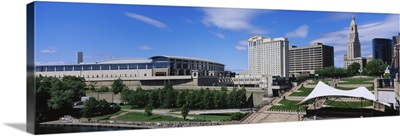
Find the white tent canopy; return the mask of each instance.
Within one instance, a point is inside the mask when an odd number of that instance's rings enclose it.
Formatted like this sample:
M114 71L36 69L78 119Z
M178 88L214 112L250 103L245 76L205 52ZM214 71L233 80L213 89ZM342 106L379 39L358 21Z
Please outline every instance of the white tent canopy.
M363 87L359 87L355 89L351 90L340 90L327 85L324 83L320 81L319 81L315 88L312 91L306 98L299 103L300 104L302 104L312 99L320 97L349 97L360 98L370 100L374 102L379 102L375 99L375 95L370 92L367 88ZM383 103L381 103L387 105L389 104Z

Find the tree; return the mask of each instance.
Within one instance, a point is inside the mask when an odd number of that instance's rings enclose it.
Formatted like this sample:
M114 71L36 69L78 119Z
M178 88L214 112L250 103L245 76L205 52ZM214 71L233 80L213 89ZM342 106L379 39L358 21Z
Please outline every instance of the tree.
M358 74L359 73L358 70L360 70L360 66L361 67L359 63L353 62L355 63L353 63L347 67L347 70L346 70L348 74L352 76Z
M371 61L367 64L365 69L368 75L373 76L379 76L383 74L384 74L385 68L386 70L386 66L385 63L380 59L375 59Z
M96 92L110 92L110 91L109 87L105 86L103 86L101 87L97 89L96 88Z
M237 93L237 97L238 103L239 105L237 106L242 107L246 106L246 89L243 87L239 89Z
M99 101L97 101L94 97L90 97L89 99L84 102L84 108L82 108L81 112L84 117L92 117L96 115L97 113L98 115L100 111L99 108L99 103L100 105Z
M151 118L149 117L153 115L152 110L153 110L153 106L151 104L147 104L149 105L145 106L145 116L149 116L147 117Z
M188 108L187 104L184 104L181 108L181 114L184 119L185 121L186 119L186 118L189 112L189 108Z
M123 83L122 79L118 78L119 79L114 80L111 87L111 91L113 92L112 98L112 102L114 102L114 95L119 93L121 92L126 88L128 87L124 84Z
M188 93L188 91L186 90L179 92L177 96L176 105L177 107L181 107L186 104L186 97Z
M224 85L222 86L221 87L221 91L228 91L227 87Z

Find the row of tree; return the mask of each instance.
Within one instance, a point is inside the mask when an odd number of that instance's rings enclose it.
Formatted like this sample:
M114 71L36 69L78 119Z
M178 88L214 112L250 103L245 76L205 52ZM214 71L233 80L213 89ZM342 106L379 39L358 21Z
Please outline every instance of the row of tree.
M333 67L328 67L321 69L316 70L315 73L318 74L323 77L345 77L359 75L378 76L379 76L383 75L387 65L380 59L374 59L366 64L365 68L361 69L361 67L359 63L353 63L346 68L348 69ZM362 73L359 72L360 68L362 71Z
M149 90L144 90L140 87L135 90L128 89L124 89L121 94L121 100L130 104L134 108L143 108L149 104L155 108L180 108L186 105L191 109L205 109L228 108L235 108L246 107L246 91L244 88L236 89L230 92L223 89L221 90L211 90L207 88L198 90L174 90L171 84L166 84L163 89Z

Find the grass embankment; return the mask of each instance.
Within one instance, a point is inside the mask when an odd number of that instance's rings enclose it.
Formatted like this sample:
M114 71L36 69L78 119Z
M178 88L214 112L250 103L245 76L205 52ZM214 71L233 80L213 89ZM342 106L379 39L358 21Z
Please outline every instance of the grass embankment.
M329 79L322 79L320 80L311 80L313 81L307 84L310 84L315 85L320 81L321 81L326 84L329 84L327 83L331 80Z
M307 96L311 93L314 88L308 88L302 87L297 90L300 92L294 92L289 95L290 96Z
M275 105L268 110L271 110L286 111L297 111L300 105L296 105L301 101L293 101L285 99L283 99L278 103L282 105ZM300 108L300 111L304 111L304 108Z
M324 104L337 108L361 108L361 104L362 104L362 107L372 106L373 103L370 101L363 100L362 103L360 102L362 101L352 102L343 102L339 100L334 101L332 100L326 100Z
M345 81L343 82L339 82L339 84L372 84L374 79L375 78L344 78L339 81Z
M125 111L119 111L115 113L114 113L101 116L89 117L83 117L79 119L82 120L88 120L90 118L92 120L106 120L115 115L121 114L121 113Z

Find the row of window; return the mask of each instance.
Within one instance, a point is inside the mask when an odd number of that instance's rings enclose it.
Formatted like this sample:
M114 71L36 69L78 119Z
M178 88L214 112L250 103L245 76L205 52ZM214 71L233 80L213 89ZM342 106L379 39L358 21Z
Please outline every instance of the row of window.
M123 74L115 75L109 74L111 75L106 74L102 75L104 74L100 75L81 75L83 76L78 75L77 77L90 78L106 78L111 77L109 78L116 77L136 77L145 76L146 78L147 74L145 73L141 75L137 74ZM56 77L60 78L66 76L64 75L54 75L54 77ZM44 76L47 77L47 75Z
M138 64L107 64L83 65L77 65L57 66L36 66L36 70L37 72L56 71L81 71L100 70L119 70L138 69L143 69L162 68L168 68L168 63L140 63Z

